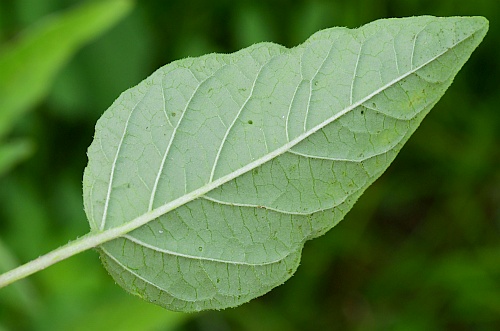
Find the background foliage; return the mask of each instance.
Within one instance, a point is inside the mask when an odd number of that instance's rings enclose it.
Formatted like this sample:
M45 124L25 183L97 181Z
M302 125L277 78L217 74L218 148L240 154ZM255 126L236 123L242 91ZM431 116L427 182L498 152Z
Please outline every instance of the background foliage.
M500 330L500 129L500 70L498 62L500 55L500 2L493 0L460 1L395 0L317 1L148 0L138 2L130 12L110 29L102 27L84 42L71 47L71 61L61 59L54 70L59 74L48 80L37 102L26 107L0 142L0 271L27 261L89 231L82 203L81 180L86 161L86 149L92 139L96 120L121 92L139 82L159 67L176 59L213 52L231 52L260 41L273 41L290 47L300 43L317 30L333 26L356 27L379 18L430 14L439 16L482 15L490 20L490 32L457 77L451 88L424 121L386 173L363 196L344 221L324 236L306 244L301 265L293 278L267 295L236 309L188 315L166 311L129 295L115 285L100 264L95 251L83 253L0 291L0 330L386 330ZM34 34L55 18L55 12L80 9L89 2L65 0L1 0L0 5L0 61L11 48L22 43L27 26ZM93 24L91 18L74 23L78 25ZM45 47L62 47L62 40ZM22 87L27 91L18 98L29 96L29 85Z

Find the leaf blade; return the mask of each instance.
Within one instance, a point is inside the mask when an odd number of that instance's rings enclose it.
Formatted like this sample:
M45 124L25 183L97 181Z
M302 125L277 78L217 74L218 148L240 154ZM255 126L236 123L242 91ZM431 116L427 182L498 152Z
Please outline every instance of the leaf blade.
M14 44L7 46L0 55L0 109L0 138L7 134L15 120L42 98L56 74L74 53L86 43L101 34L112 26L120 19L127 14L132 7L132 2L125 0L109 0L98 3L86 4L62 14L44 20L30 29Z
M124 93L107 111L96 127L96 137L89 150L89 163L84 176L85 208L93 230L123 228L122 237L101 246L103 261L116 280L128 290L171 309L187 311L234 306L264 293L288 279L296 269L304 242L323 233L338 223L362 193L390 164L404 143L451 83L454 76L486 33L487 23L483 18L447 18L422 17L396 20L380 20L355 30L336 28L320 31L299 47L288 49L269 43L258 44L230 55L215 54L175 62L160 69L137 87ZM115 157L110 172L106 167L113 153Z

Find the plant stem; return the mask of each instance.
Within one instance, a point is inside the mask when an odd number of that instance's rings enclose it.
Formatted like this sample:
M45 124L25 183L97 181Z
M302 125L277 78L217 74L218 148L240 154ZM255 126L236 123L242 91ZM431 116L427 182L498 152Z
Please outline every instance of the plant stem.
M97 234L91 233L84 236L69 242L69 243L58 248L27 263L0 275L0 288L4 287L16 281L24 278L32 274L42 270L56 263L82 252L95 247L111 239L112 239L108 230Z
M92 232L82 237L76 239L48 253L5 273L0 275L0 289L14 282L44 269L63 260L82 252L100 245L124 235L158 217L179 206L179 201L184 201L185 197L181 197L163 206L142 215L129 222L117 227L100 232ZM199 189L188 195L188 198L196 197L200 196Z
M4 287L14 282L27 277L50 266L84 251L98 246L106 242L119 237L131 230L126 226L123 226L97 233L89 233L84 236L69 242L69 243L18 267L0 275L0 288Z

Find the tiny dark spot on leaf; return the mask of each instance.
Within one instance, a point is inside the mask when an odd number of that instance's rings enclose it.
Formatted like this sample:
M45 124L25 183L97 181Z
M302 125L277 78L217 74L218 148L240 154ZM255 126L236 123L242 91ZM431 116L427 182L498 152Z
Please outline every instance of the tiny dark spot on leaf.
M204 250L203 249L200 245L200 247L198 247L198 249L200 252Z
M377 106L375 102L373 102L372 105L373 108L377 108Z
M365 114L364 113L364 110L361 110L361 115Z
M248 124L252 125L254 123L252 122L254 121L250 120L249 119Z
M176 115L175 111L174 113L173 111L171 114L172 117L175 117Z
M220 278L217 278L216 281L216 283L220 283Z

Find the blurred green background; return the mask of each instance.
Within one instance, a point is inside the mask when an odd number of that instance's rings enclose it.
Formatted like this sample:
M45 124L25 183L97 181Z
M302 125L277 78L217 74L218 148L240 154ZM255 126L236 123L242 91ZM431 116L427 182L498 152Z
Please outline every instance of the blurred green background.
M89 231L83 210L81 180L86 161L86 147L91 143L96 120L122 91L140 82L160 66L180 58L214 52L232 52L260 41L273 41L289 47L301 43L315 31L332 26L356 27L379 18L429 14L438 16L483 15L491 21L489 33L438 105L434 108L388 170L364 195L340 224L324 236L306 244L301 265L293 278L268 294L236 309L195 314L173 313L143 302L120 289L101 267L97 253L89 251L62 262L0 291L0 331L9 330L222 330L500 330L500 27L500 2L496 0L405 0L302 1L168 0L126 1L0 0L0 272L35 258Z

